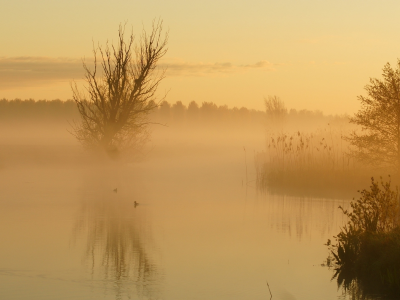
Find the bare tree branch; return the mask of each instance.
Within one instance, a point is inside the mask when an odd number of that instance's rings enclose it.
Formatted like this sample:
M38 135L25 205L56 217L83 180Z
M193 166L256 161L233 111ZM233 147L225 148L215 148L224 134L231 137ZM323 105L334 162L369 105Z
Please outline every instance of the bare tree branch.
M73 125L74 134L79 141L88 148L99 147L111 152L120 150L134 146L146 136L146 127L149 123L146 116L157 106L156 93L160 83L165 77L165 70L157 68L159 61L167 52L168 33L163 33L163 20L154 20L150 34L143 29L139 42L134 46L134 36L131 32L129 39L125 39L125 26L119 25L117 45L111 45L107 42L104 48L99 45L93 48L94 66L93 71L83 61L86 83L86 93L79 92L76 84L71 84L73 98L77 105L81 118L81 122ZM98 71L98 55L100 59L101 75Z

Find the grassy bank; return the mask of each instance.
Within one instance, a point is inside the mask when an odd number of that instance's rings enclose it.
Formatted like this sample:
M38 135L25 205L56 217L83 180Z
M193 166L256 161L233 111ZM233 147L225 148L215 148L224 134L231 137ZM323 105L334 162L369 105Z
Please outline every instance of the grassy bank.
M342 286L346 293L353 295L357 294L363 299L367 299L371 295L380 295L397 299L400 297L400 229L399 214L400 210L398 189L391 188L391 182L375 181L372 177L371 188L360 191L360 199L351 202L351 209L347 210L339 207L348 218L348 222L335 237L333 241L328 240L327 245L329 249L328 265L332 266L335 271L333 278L337 279L338 286Z
M268 192L324 197L328 196L333 197L348 196L368 181L370 171L366 172L366 167L359 163L349 155L349 145L343 138L343 131L334 130L328 128L310 133L297 132L291 135L282 133L272 135L268 138L265 150L255 154L255 163L258 189L270 191Z

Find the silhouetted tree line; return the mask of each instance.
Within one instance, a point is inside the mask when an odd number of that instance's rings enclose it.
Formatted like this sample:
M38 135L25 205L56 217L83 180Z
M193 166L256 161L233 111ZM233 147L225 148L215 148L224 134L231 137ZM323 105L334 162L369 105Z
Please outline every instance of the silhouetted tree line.
M40 100L36 101L32 99L25 100L17 99L12 100L2 99L0 101L0 121L39 121L64 121L78 118L79 114L75 102L72 100L62 101L58 99L56 100Z
M226 105L219 106L212 102L204 102L200 105L194 101L190 102L186 107L180 100L173 104L163 100L150 114L150 122L157 123L173 127L182 126L214 126L219 124L231 128L240 128L244 126L268 126L268 114L264 111L249 109L244 107L238 108L236 107L230 108ZM0 121L44 121L69 121L78 120L80 116L74 100L69 100L64 101L58 100L40 100L36 101L32 99L25 100L17 99L12 100L2 99L0 102ZM338 122L348 123L347 117L343 116L328 116L319 111L301 110L290 109L285 114L285 122L292 124L306 123L311 124L324 124Z
M244 107L240 108L235 107L230 109L227 105L218 106L212 102L204 102L200 105L194 101L190 102L188 106L184 105L181 101L171 104L164 100L157 109L152 113L151 118L153 122L164 124L170 126L188 125L193 126L201 124L202 126L207 125L213 126L217 124L225 124L231 126L236 124L241 126L244 124L262 124L265 118L265 112L254 110L250 110Z
M269 114L268 110L264 111L249 109L245 107L238 108L236 107L230 108L226 105L218 106L212 102L204 102L200 105L194 101L190 102L188 106L179 101L174 104L164 101L160 105L151 115L152 121L155 122L172 126L181 124L192 125L200 124L201 126L208 125L213 126L218 124L222 124L230 127L230 128L246 126L262 126L268 128L275 129L269 121ZM337 123L348 124L348 116L328 116L319 111L301 110L291 109L284 112L284 116L283 121L288 127L301 125L314 125L325 126L329 123ZM273 120L274 124L278 120Z

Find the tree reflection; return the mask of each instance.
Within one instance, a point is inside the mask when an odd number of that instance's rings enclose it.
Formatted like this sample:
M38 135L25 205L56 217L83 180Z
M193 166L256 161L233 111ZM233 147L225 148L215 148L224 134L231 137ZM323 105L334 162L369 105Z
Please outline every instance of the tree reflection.
M90 267L92 278L106 284L105 288L106 292L111 288L115 291L116 299L122 299L125 295L130 299L134 293L142 299L158 299L160 294L160 282L161 276L153 257L151 249L152 242L149 225L146 221L145 210L140 206L136 206L134 201L127 201L111 195L107 197L100 197L86 198L82 203L79 217L74 230L75 238L81 237L86 240L84 260Z

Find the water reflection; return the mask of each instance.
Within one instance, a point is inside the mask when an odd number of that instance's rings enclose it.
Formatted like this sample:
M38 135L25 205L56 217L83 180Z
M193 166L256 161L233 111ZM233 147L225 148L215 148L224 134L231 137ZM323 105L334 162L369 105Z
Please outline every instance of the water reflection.
M86 196L82 202L77 222L74 231L75 240L82 239L85 244L84 262L91 271L92 282L98 282L104 286L106 294L112 289L115 293L115 299L130 298L135 295L141 299L158 299L160 295L161 276L159 268L156 263L155 253L151 236L151 230L146 217L146 209L135 202L118 197L112 193L104 193L107 194Z
M342 290L343 295L343 299L356 300L395 300L399 299L398 296L386 296L385 293L379 292L381 293L375 293L370 291L370 288L360 283L356 278L352 277L347 277L340 279L344 282L338 282L338 288Z
M331 280L336 280L338 288L342 291L343 295L346 299L355 300L390 300L399 299L398 291L396 292L399 282L397 273L395 268L393 270L387 270L387 274L391 281L389 285L387 281L384 286L382 273L374 279L370 280L364 276L357 275L354 269L346 268L338 268L333 270L334 274ZM371 274L364 273L364 275L369 275Z
M347 219L338 208L340 206L346 208L350 205L348 200L304 197L297 197L282 195L262 194L258 196L258 202L254 207L264 218L268 218L270 227L278 232L283 233L301 240L306 237L318 236L319 237L328 238L342 226L344 225Z

